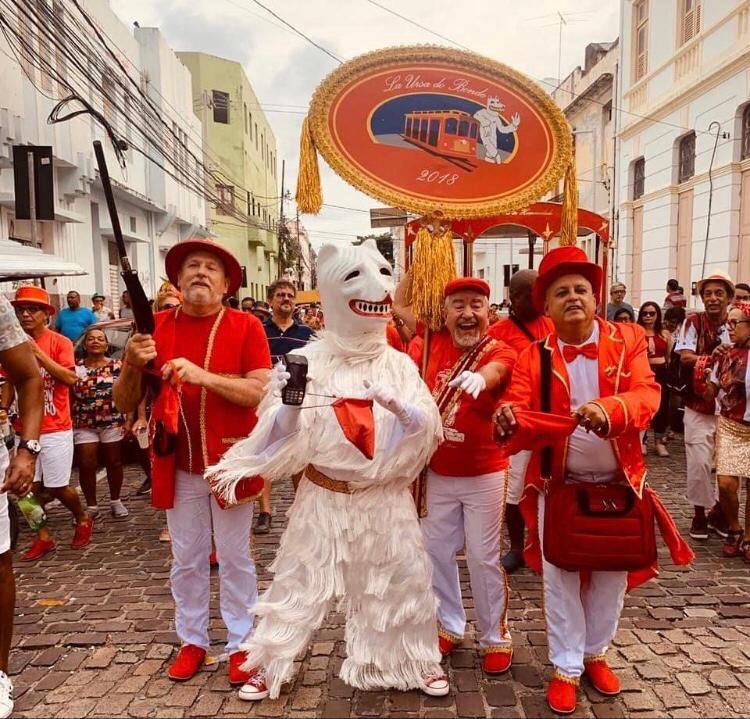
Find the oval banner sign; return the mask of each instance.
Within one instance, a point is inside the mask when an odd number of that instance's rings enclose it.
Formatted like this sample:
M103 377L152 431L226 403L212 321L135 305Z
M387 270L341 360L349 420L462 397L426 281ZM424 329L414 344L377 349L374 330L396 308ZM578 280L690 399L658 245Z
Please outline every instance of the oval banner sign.
M555 187L571 159L571 132L566 119L551 97L534 82L505 65L468 52L431 46L392 48L360 56L338 68L323 81L313 96L309 117L314 143L331 168L356 188L389 205L424 214L439 210L451 218L470 218L512 212L534 202Z

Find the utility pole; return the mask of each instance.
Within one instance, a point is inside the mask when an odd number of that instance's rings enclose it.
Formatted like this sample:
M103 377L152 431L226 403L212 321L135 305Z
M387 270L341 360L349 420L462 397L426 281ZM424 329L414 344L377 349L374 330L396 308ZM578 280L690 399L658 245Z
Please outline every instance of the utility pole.
M285 160L282 160L281 185L280 212L278 235L277 236L278 240L277 267L277 278L280 279L283 275L283 269L281 260L282 256L282 247L283 237L286 231L284 215L285 185Z
M557 11L560 20L559 29L558 56L558 87L560 86L562 81L561 72L562 43L563 25L567 26L567 22L560 11Z

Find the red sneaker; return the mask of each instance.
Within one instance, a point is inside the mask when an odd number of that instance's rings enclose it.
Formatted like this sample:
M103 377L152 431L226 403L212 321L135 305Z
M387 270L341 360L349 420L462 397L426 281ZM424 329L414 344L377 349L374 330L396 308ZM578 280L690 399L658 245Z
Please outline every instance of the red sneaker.
M257 670L244 685L238 690L238 698L244 701L259 701L269 697L269 692L264 673Z
M87 522L78 522L75 526L74 536L71 544L71 548L78 549L88 545L91 541L94 525L94 521L93 517L89 517Z
M439 650L442 656L445 657L449 656L461 643L450 639L440 634L438 638L439 642Z
M217 554L214 550L209 556L209 563L211 567L217 567L219 564L218 557L217 559Z
M555 674L548 685L547 694L547 701L550 708L557 714L570 714L574 712L576 708L576 693L578 680Z
M44 540L36 538L29 549L20 557L21 561L34 561L57 549L53 540Z
M621 688L619 679L607 664L606 660L603 657L589 660L584 660L585 674L596 690L605 695L612 696L619 694Z
M503 648L489 651L484 655L482 665L483 670L486 674L495 675L502 674L509 670L511 666L513 653L512 649L507 649Z
M196 646L188 644L181 647L174 661L169 668L168 673L168 677L174 681L186 681L193 677L200 669L204 662L206 655L206 650Z
M245 651L236 651L229 656L228 669L229 682L232 686L246 684L257 672L256 668L248 671L241 669L241 665L245 663L247 659Z

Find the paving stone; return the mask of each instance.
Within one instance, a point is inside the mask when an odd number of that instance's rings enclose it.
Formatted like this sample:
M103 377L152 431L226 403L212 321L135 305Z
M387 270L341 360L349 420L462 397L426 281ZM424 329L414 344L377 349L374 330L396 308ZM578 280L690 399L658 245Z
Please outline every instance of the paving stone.
M688 672L682 672L677 674L677 678L680 683L687 694L692 695L700 695L710 693L711 687L700 674Z

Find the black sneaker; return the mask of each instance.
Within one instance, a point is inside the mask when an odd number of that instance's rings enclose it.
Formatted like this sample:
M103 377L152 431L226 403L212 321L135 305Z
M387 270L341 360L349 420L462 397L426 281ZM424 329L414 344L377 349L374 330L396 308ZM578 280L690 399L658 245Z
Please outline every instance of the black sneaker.
M271 514L266 512L261 512L258 516L254 530L256 534L268 534L270 530L271 524Z
M525 566L525 562L523 558L522 550L512 549L502 558L501 563L503 567L508 574L512 574Z
M708 522L704 515L704 517L694 517L691 524L689 535L694 539L706 540L709 537Z
M151 479L152 478L148 477L144 479L141 485L136 492L136 496L141 496L148 495L151 491L152 486Z
M729 531L729 526L720 508L714 507L708 512L707 519L707 528L723 538L727 538Z

